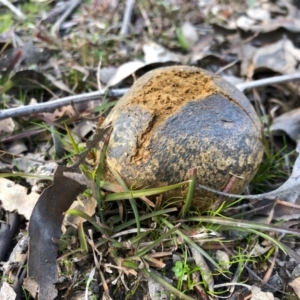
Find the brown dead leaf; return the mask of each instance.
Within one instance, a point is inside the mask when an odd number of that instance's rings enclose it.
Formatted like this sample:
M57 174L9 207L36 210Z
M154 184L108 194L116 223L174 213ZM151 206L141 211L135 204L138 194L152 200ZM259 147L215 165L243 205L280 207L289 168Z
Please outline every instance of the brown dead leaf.
M72 132L76 134L78 137L82 138L86 138L87 135L93 133L95 129L96 126L94 122L92 122L89 120L83 120L76 124L72 130Z
M295 278L292 282L291 281L288 285L293 288L294 291L298 298L299 300L300 298L300 277Z
M63 117L64 116L69 116L71 117L76 115L76 113L72 105L67 105L55 110L53 113L43 113L44 118L50 122L54 122Z
M32 213L34 207L40 195L34 192L27 194L27 188L5 178L0 178L0 202L2 203L2 207L6 210L10 211L10 212L14 211L18 211L19 214L24 215L27 220L29 220Z
M11 119L13 118L9 118L1 120L0 121L0 136L1 134L5 134L12 133L13 132L15 128L15 124L13 120Z
M250 200L263 200L267 199L271 200L275 200L279 199L295 204L296 200L300 197L300 156L299 154L294 164L293 170L291 175L287 181L283 183L280 187L273 191L261 194L253 195L241 195L233 194L217 191L213 189L207 187L200 184L198 184L198 187L205 190L221 195L228 197L235 198L239 198L243 197ZM298 142L296 150L300 154L300 142Z
M182 56L178 54L172 52L168 50L162 46L154 42L150 42L143 45L144 59L146 64L156 63L161 62L170 62L168 61L181 62L182 60Z
M260 195L261 199L279 199L287 201L291 203L295 204L296 200L300 197L300 142L298 142L296 150L299 154L294 164L293 170L291 175L286 182L282 184L279 188L271 192L263 194Z
M273 134L279 131L280 132L285 132L289 137L295 141L297 141L297 138L299 138L300 130L300 108L298 108L290 111L281 115L281 116L277 117L274 119L270 129L273 133Z
M110 87L114 86L119 83L123 80L129 76L133 74L139 69L145 66L145 65L143 62L139 61L131 61L133 62L128 62L123 64L120 66L112 77L107 84L105 88L106 89ZM100 73L100 78L101 76L101 71Z
M254 8L249 8L246 12L247 16L251 18L258 21L266 21L271 19L271 15L270 10L266 7L252 7Z
M67 92L72 95L73 94L75 93L61 80L57 80L56 78L49 74L44 74L47 79L55 86L59 89L60 89Z
M2 284L0 291L0 299L5 300L12 300L16 299L16 294L12 287L6 282L4 281Z
M270 200L266 200L260 201L254 204L254 207L259 208L256 213L260 215L270 216L272 213L272 220L281 221L298 220L300 217L300 198L297 198L294 204L279 200L274 203L274 201Z
M70 209L75 209L81 211L90 216L92 216L96 213L95 212L97 205L97 201L94 199L96 198L90 197L92 198L87 198L75 201L71 206ZM68 215L70 214L66 215L64 219L64 223L65 225L69 224L78 225L79 223L83 223L87 220L77 216L73 215Z
M25 278L23 283L23 287L28 291L33 298L34 299L36 299L36 297L38 290L38 285L36 281L31 278Z
M245 31L260 32L269 32L274 31L280 28L284 28L289 31L294 32L300 32L300 20L298 19L293 18L289 17L277 17L279 18L271 19L267 20L267 22L264 22L258 25L252 24L250 24L246 22L239 22L238 25L239 28Z
M22 54L22 50L18 48L10 48L0 53L0 73L4 73L4 74L11 71L16 67L14 66L19 65Z
M238 54L241 61L241 75L245 76L250 79L252 78L255 70L255 66L253 62L253 58L256 52L257 48L256 48L250 44L245 44L241 46L240 51L238 51Z
M167 289L159 283L150 277L147 279L148 283L149 296L151 300L166 300L170 299L170 295ZM165 277L164 276L164 280L171 284L173 283L169 278Z
M252 286L251 288L252 294L251 300L274 300L274 295L272 293L268 292L262 292L260 288L256 286Z
M276 43L265 46L260 48L256 50L254 54L251 62L254 66L254 70L261 69L269 69L282 74L290 74L295 72L298 63L300 59L300 50L294 46L294 45L289 39L285 38Z
M54 180L53 185L45 189L34 208L29 224L29 233L30 239L29 248L28 271L28 276L38 283L39 289L39 299L54 299L58 292L54 285L58 279L56 260L58 245L53 242L53 239L60 239L61 227L65 212L68 210L72 203L79 193L83 192L86 187L75 181L63 175L63 172L70 172L79 173L78 169L59 166L54 175Z

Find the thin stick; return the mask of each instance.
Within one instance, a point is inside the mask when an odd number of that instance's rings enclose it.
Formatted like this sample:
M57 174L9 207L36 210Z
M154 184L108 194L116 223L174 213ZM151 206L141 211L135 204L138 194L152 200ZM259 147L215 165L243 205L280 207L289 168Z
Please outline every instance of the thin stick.
M1 3L7 7L16 15L21 19L25 20L26 18L26 16L16 7L9 1L7 0L0 0L0 4Z
M125 88L123 89L118 89L106 91L99 91L61 98L61 99L45 103L41 103L33 105L2 110L0 110L0 120L6 118L27 115L34 113L49 112L53 111L57 108L67 105L85 102L98 99L102 97L107 93L107 97L120 97L124 95L129 89ZM259 87L275 83L280 83L296 79L300 79L300 72L288 75L277 76L269 78L238 84L236 86L239 90L243 91L247 89Z
M68 7L64 13L57 21L52 28L51 32L53 36L54 35L58 36L60 34L58 34L62 24L70 15L75 8L81 3L81 0L72 0L66 3L68 6Z
M123 36L128 34L128 30L131 17L133 8L135 1L136 0L127 0L126 3L126 7L123 20L121 29L120 34L123 35Z
M126 93L128 89L114 89L116 90L99 91L88 93L78 95L74 95L66 97L56 100L43 103L39 103L34 105L30 105L19 107L2 110L0 110L0 120L6 118L27 115L44 112L50 112L54 110L63 106L85 102L99 99L106 95L109 97L118 97L122 96Z
M268 85L271 84L280 83L293 80L296 79L300 79L300 72L297 72L297 73L285 75L277 76L272 77L254 81L250 82L241 83L236 85L237 88L241 91L243 91L247 89L255 88Z

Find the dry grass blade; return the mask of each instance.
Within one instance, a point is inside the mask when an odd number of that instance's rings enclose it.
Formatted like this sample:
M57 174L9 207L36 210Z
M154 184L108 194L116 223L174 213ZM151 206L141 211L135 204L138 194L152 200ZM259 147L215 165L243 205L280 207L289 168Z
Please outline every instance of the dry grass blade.
M230 226L237 228L252 229L266 231L271 231L290 234L294 234L298 236L300 236L300 230L296 229L288 228L281 226L262 224L255 223L250 221L240 220L227 218L215 217L191 217L184 220L187 221L191 221L204 222L210 224L216 224Z
M96 194L95 196L97 201L98 207L98 213L100 217L102 223L105 224L105 221L102 210L103 210L102 205L103 205L102 201L103 201L100 187L105 165L106 152L108 147L110 137L113 130L113 129L114 128L110 127L104 139L103 146L100 152L100 159L98 167L96 172L96 176L95 180L96 184Z
M185 181L180 183L163 187L150 189L138 190L132 190L128 192L119 193L111 194L106 197L106 201L113 201L126 199L133 198L139 198L145 196L150 196L159 194L170 191L171 190L179 188L189 183L191 181Z
M189 246L194 248L195 250L200 252L207 260L211 262L214 267L221 273L223 273L223 272L218 265L212 258L211 256L210 256L200 247L190 238L184 234L178 229L175 233L184 239L184 240ZM165 219L161 218L162 222L167 225L171 230L174 226Z

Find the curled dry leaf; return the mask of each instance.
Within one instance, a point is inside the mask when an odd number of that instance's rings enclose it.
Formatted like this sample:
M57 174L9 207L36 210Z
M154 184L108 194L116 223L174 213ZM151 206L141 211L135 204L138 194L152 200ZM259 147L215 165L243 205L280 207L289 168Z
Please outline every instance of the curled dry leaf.
M0 132L1 136L3 134L8 134L13 132L15 128L15 124L12 118L8 118L6 119L0 120Z
M202 270L201 274L204 282L207 284L208 288L209 291L213 292L214 290L214 279L211 274L213 274L212 273L207 263L199 251L198 251L192 247L190 247L190 249L191 253L196 265Z
M290 74L294 72L300 59L300 50L294 46L294 45L288 38L284 38L276 43L265 46L260 48L256 50L254 54L251 62L249 61L250 65L252 63L255 69L255 70L265 68L272 70L279 73L286 74Z
M207 187L198 183L198 188L200 188L214 193L220 195L233 198L243 198L253 200L265 200L263 199L275 200L279 199L295 204L297 200L300 196L300 155L298 155L294 165L292 173L288 180L282 184L279 188L273 191L266 193L254 195L240 195L221 192ZM300 142L298 142L296 150L300 154Z
M14 211L18 211L19 214L24 215L27 220L29 220L32 213L34 207L40 195L32 191L29 195L27 192L27 188L5 178L0 178L0 202L2 203L2 207L6 210L11 212Z
M166 300L170 298L170 295L166 288L164 287L159 283L150 277L148 279L148 283L149 295L151 300ZM164 280L165 280L171 284L172 284L172 281L168 278L165 277Z
M260 288L256 286L252 286L251 289L252 293L252 297L251 300L274 300L274 295L272 293L268 292L262 292Z
M295 278L291 283L290 281L289 286L293 288L294 291L298 298L299 300L300 298L300 277Z
M24 282L23 283L23 287L29 292L33 299L37 299L36 297L38 289L38 285L36 281L31 278L25 278Z
M229 269L231 265L229 256L225 251L217 250L216 253L216 259L219 263L223 270L229 270Z
M297 108L285 113L278 117L274 119L272 124L270 130L274 133L281 131L285 132L289 137L295 141L296 141L299 136L300 132L300 108Z
M3 300L11 300L16 299L16 294L12 287L6 282L3 282L0 291L0 298Z
M24 260L27 255L28 246L29 238L27 235L24 235L17 243L9 257L9 258L6 262L2 262L3 274L7 276L12 279L14 278L15 280L17 273L16 266L21 266L21 265L24 261Z
M74 202L73 203L70 208L71 209L75 209L79 211L81 211L90 216L94 216L97 205L97 201L92 196L91 198L87 198L78 200ZM79 223L83 223L87 220L86 219L74 215L70 215L68 213L65 217L64 222L65 225L69 224L78 225Z
M291 204L285 201L278 201L274 203L274 201L270 200L266 200L257 202L254 206L255 207L259 207L259 210L255 214L269 216L272 214L272 220L281 221L298 220L300 217L300 198L298 197L295 202L295 204Z
M154 42L151 42L144 45L143 44L144 59L146 64L156 63L161 62L170 62L168 61L180 62L182 61L182 57L178 54L172 52L168 50L162 46Z
M260 8L256 7L257 8L249 8L246 12L248 16L249 17L255 20L262 21L270 20L271 18L271 14L269 10L264 8Z
M106 86L106 89L110 87L114 86L119 83L126 78L134 73L139 69L145 66L145 65L143 62L139 61L133 61L131 62L127 62L120 66L112 77L108 82ZM100 72L100 80L101 78L101 70Z

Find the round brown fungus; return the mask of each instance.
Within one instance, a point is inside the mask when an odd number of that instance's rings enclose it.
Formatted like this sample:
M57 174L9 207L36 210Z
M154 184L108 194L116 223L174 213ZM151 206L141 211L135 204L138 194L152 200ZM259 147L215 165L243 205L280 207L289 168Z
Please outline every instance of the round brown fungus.
M173 66L154 70L142 76L120 100L110 113L104 122L103 127L111 124L113 128L108 147L106 160L108 168L105 174L106 179L113 180L109 168L114 168L121 176L129 187L140 186L151 188L174 184L188 179L188 170L197 167L197 181L203 185L221 191L225 188L232 176L236 177L230 191L232 193L240 193L249 184L256 172L262 160L263 152L261 125L257 115L247 98L232 85L223 79L199 68L186 66ZM218 197L212 193L196 188L193 206L206 208ZM175 196L185 196L186 189L175 190L165 195L165 199Z

